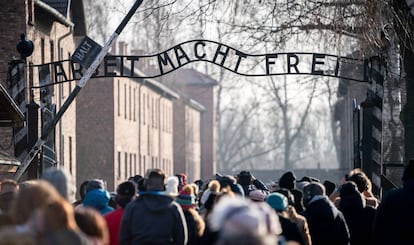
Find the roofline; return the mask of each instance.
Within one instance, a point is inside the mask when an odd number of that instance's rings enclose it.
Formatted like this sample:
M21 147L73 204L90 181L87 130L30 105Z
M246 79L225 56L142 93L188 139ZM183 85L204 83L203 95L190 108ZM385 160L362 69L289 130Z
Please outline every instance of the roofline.
M17 124L15 125L20 126L24 125L25 117L21 110L20 110L18 106L7 91L4 87L0 81L0 92L2 96L4 96L18 116L21 120L22 121L17 121L11 123L13 124Z
M203 105L192 99L188 99L187 101L189 106L190 106L195 109L201 112L205 111L206 109Z
M65 25L72 28L74 27L74 23L73 22L68 20L68 19L55 9L40 0L35 0L35 4L48 12L54 16L59 21Z

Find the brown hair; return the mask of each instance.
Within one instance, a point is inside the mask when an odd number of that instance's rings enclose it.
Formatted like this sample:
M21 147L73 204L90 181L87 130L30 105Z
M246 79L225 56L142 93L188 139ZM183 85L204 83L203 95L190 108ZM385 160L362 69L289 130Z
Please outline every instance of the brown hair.
M74 218L74 209L72 205L63 197L59 197L58 199L52 201L48 204L42 208L44 217L44 228L47 232L64 228L71 230L78 230L76 222Z
M109 244L109 239L108 230L106 222L99 212L98 212L92 208L86 207L78 207L75 211L75 219L78 226L83 233L90 237L95 237L100 239L104 245Z
M14 224L22 224L26 222L37 208L41 208L52 201L60 198L59 194L53 186L47 182L43 180L31 180L22 183L16 197L13 201L11 206L10 213L11 218Z

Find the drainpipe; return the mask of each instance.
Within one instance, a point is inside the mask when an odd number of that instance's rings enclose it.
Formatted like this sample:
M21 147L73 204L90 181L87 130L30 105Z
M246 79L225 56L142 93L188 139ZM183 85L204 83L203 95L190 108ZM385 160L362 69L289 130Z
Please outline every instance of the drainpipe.
M141 130L141 120L142 122L141 113L141 88L143 85L143 83L140 83L138 90L138 102L139 100L138 107L138 158L139 166L143 166L141 160L141 137L142 139ZM141 169L139 170L143 172L143 177L145 174L145 170ZM141 172L137 174L140 174L141 176Z
M61 42L66 38L72 34L73 34L73 26L70 26L68 32L58 38L57 44L58 50L58 59L63 59L63 53L61 53ZM63 150L65 149L62 149L63 144L62 143L63 139L62 132L62 121L60 121L59 124L58 129L59 127L59 164L60 164L64 163L63 154ZM58 87L58 101L57 99L58 104L58 108L60 108L62 104L62 88L63 84L59 84Z

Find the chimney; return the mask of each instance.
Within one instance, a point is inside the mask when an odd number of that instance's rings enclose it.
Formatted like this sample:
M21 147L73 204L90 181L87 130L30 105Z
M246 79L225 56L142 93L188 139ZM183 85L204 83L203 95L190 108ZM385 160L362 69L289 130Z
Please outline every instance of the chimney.
M126 42L122 41L121 41L118 43L119 49L118 55L127 55L128 52L127 51L128 44Z

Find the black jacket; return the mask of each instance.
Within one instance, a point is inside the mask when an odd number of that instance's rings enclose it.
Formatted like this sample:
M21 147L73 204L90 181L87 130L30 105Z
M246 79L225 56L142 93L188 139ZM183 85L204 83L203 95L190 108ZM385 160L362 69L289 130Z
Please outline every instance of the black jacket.
M393 190L386 194L378 208L374 223L374 232L373 236L375 245L390 244L406 245L410 244L414 244L414 178L405 182L402 189Z
M321 198L310 202L304 213L307 220L313 245L348 245L349 241L349 233L347 225L343 215L333 204L326 196L315 196Z
M368 245L372 244L372 234L373 224L374 218L376 211L373 207L366 206L363 198L359 192L355 190L356 192L351 195L341 196L339 207L344 216L348 226L350 234L350 245Z

